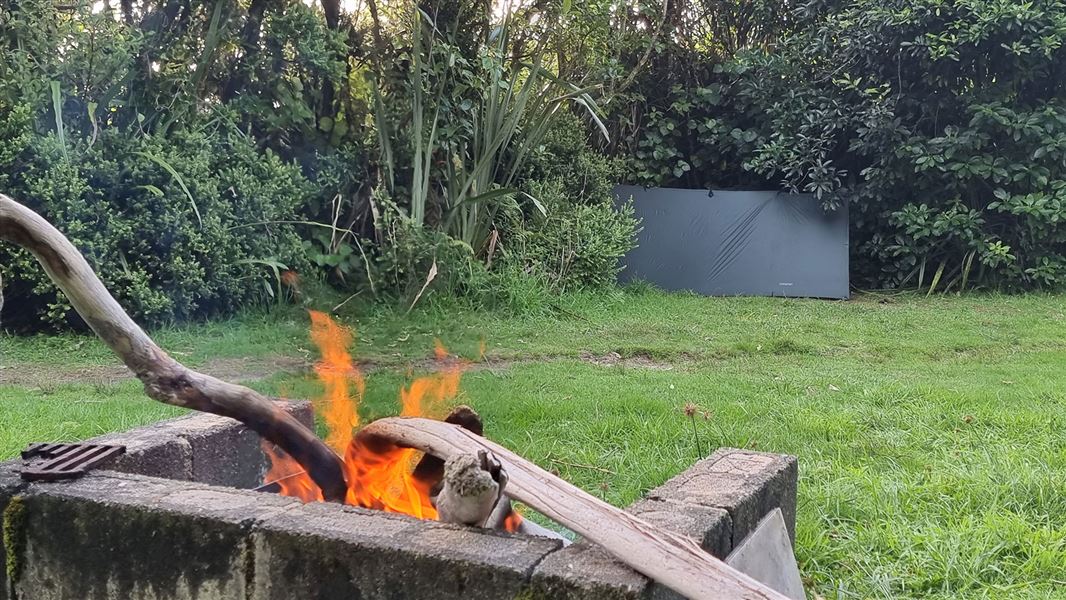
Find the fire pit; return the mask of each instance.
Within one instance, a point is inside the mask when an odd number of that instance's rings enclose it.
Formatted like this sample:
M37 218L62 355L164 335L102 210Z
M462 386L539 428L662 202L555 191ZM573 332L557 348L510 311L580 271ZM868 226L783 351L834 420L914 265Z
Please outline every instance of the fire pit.
M6 566L0 600L107 599L472 598L631 598L670 597L671 592L652 583L593 545L581 541L564 548L559 540L453 525L333 503L303 503L297 499L255 491L269 466L258 436L234 420L200 413L96 439L92 443L126 446L126 452L104 469L64 482L27 482L19 475L21 461L0 462L0 507L3 511L3 556ZM724 448L651 492L627 510L658 526L689 535L715 556L724 557L772 509L781 507L791 532L795 515L796 460L792 457ZM302 402L288 407L305 424L312 420L310 405Z

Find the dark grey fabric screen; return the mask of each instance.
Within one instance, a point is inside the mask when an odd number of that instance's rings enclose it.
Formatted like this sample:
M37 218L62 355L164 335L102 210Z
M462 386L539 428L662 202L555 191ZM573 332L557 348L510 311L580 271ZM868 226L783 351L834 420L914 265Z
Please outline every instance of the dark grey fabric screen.
M841 298L849 297L848 215L846 206L828 213L813 196L761 191L717 191L621 186L614 190L620 201L633 197L636 214L642 221L642 230L638 237L639 246L623 259L625 267L620 276L621 281L643 280L667 290L688 290L709 295L742 295Z

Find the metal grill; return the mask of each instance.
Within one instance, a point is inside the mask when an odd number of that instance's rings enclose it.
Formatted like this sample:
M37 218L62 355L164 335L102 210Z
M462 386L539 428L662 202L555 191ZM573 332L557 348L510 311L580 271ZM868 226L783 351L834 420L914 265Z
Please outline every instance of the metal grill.
M57 444L35 443L29 445L21 454L23 461L21 476L24 480L35 481L52 481L76 478L97 467L106 461L125 452L125 446L96 444Z

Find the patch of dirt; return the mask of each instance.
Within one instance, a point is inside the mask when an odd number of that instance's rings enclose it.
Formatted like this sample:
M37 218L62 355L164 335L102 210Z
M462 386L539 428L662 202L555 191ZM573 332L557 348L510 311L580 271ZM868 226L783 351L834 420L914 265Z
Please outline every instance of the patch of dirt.
M464 372L491 371L504 371L516 364L524 364L537 361L533 359L500 358L486 357L476 361L449 356L443 359L430 358L430 357L414 359L380 360L371 359L358 361L357 367L365 375L383 371L424 373L445 370L452 368L460 368Z
M297 373L310 370L313 364L301 358L276 355L269 355L264 357L248 358L225 358L209 360L206 364L196 370L226 381L237 382L255 381L268 378L278 373Z
M133 379L133 373L121 365L66 366L16 362L0 365L0 385L14 385L35 388L46 388L67 384L110 385ZM216 358L194 368L199 371L229 382L242 383L266 379L280 373L296 373L309 372L314 364L302 358L275 355L247 358ZM365 375L380 371L402 371L427 372L461 366L465 372L488 371L504 371L515 365L541 361L550 362L554 358L526 359L488 357L476 362L467 362L451 357L440 360L430 358L402 361L361 361L358 366ZM641 354L625 357L616 352L601 354L582 352L579 356L582 361L596 366L660 370L673 370L676 365Z
M76 383L89 383L107 385L132 378L132 374L126 367L119 365L102 365L71 367L67 366L45 365L37 363L10 363L0 365L0 385L15 385L36 388Z
M628 357L624 357L617 352L611 352L601 355L597 355L587 352L582 352L579 356L582 361L593 365L609 367L614 366L620 366L628 368L639 368L657 370L674 370L674 365L666 362L660 361L646 355L639 355Z
M64 366L60 365L44 365L37 363L13 363L0 365L0 385L15 385L29 387L49 387L66 384L86 384L109 385L133 379L133 373L121 365ZM278 373L307 371L311 365L302 359L277 355L253 358L223 358L210 360L195 370L232 382L245 382L265 379Z

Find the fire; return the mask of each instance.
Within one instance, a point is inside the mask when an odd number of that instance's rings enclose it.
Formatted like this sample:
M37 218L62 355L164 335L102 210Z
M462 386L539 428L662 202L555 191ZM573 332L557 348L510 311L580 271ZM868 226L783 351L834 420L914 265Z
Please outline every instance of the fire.
M412 477L412 469L420 456L419 452L372 440L362 440L353 435L359 424L358 407L365 393L365 381L348 350L353 338L352 333L321 312L311 311L311 338L321 352L321 360L314 365L314 371L324 387L324 394L314 402L316 412L323 420L328 431L326 443L343 456L348 486L346 502L352 505L406 514L425 519L437 519L437 513L431 503L428 485ZM398 393L402 416L424 416L441 418L449 402L457 395L465 363L449 359L448 351L438 339L435 345L435 354L439 368L438 372L415 379ZM265 442L264 449L272 465L264 480L278 484L280 494L298 498L305 502L323 501L322 493L297 462Z
M280 495L296 497L305 502L323 501L323 496L320 490L297 462L265 440L260 445L272 464L264 477L265 481L278 484Z
M517 532L519 527L523 520L523 518L518 511L513 509L505 518L503 524L504 530L512 533Z
M357 406L365 391L365 382L358 368L354 365L347 349L352 341L352 334L323 313L311 310L311 339L320 350L322 357L314 366L314 370L324 387L324 395L315 401L316 412L324 419L328 432L326 443L342 455L351 442L354 430L359 424ZM354 388L354 397L350 392L350 388Z

